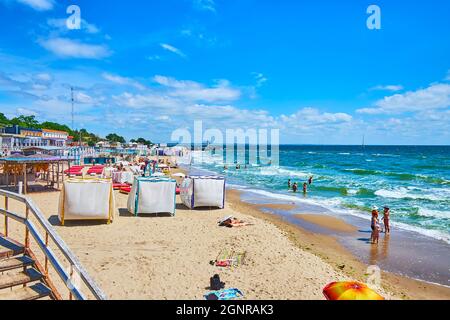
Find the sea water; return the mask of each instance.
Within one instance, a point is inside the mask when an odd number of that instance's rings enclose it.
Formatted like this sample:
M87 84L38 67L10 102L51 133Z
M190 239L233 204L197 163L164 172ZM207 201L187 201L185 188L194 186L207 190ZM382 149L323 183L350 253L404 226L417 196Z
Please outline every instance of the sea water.
M281 145L279 149L279 166L272 166L256 161L250 164L248 154L241 164L241 169L236 169L236 160L227 159L228 170L224 170L226 150L222 153L209 150L199 153L193 152L194 157L202 157L202 162L195 161L195 165L203 169L226 176L229 183L274 199L301 202L307 204L315 204L327 209L336 214L352 215L369 220L371 208L387 206L391 208L391 226L418 233L450 244L450 146L325 146ZM299 184L299 193L295 194L286 188L288 179ZM307 181L313 175L313 183L308 188L308 192L305 198L301 192L303 183Z

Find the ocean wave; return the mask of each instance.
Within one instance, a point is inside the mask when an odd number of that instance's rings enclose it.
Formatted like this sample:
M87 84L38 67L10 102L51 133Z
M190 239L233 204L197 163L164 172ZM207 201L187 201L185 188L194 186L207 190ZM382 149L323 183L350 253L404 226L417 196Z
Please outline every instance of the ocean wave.
M291 177L308 178L314 174L310 173L294 170L287 169L279 167L271 166L273 167L267 167L261 168L259 172L261 175L270 176L277 176L281 175L289 177Z
M392 177L402 181L413 181L417 180L433 184L439 184L446 185L450 184L450 180L443 178L425 175L421 174L403 173L399 172L388 172L376 170L368 169L353 168L349 169L344 169L344 171L351 172L357 175L376 175L381 176Z
M380 154L376 153L378 154L372 154L372 156L381 157L400 157L400 155L392 154Z
M417 215L421 216L426 217L441 219L450 219L450 212L446 211L441 211L429 209L421 207L418 207L417 210Z
M446 200L433 194L429 194L423 193L419 194L415 193L410 193L411 189L401 187L399 188L390 190L386 189L382 189L375 191L375 195L385 198L402 199L429 200L434 201L439 201Z

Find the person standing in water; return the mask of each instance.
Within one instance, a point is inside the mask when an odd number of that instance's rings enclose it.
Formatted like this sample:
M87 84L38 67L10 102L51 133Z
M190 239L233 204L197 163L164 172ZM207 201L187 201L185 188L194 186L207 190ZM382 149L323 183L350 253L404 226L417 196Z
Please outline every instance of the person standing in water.
M378 244L379 234L379 226L378 215L379 215L377 206L372 208L371 228L372 231L371 236L371 243L374 244Z
M390 208L386 206L385 205L383 215L384 229L385 229L384 231L386 234L390 233L390 226L389 222L390 218Z
M311 185L313 182L313 176L310 176L308 180L308 184Z
M291 189L291 179L288 179L287 186L288 184L288 189Z
M308 185L306 182L303 184L303 193L306 194L307 193Z
M292 189L294 193L296 193L298 189L298 186L296 182L292 185Z

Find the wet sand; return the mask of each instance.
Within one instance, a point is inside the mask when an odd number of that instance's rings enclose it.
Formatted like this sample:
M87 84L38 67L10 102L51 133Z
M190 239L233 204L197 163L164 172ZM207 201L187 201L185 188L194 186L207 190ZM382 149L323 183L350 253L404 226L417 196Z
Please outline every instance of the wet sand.
M242 201L240 196L240 192L236 190L229 190L227 194L227 198L233 208L243 213L263 219L270 222L278 227L295 245L320 257L327 262L337 270L341 271L352 279L364 282L367 280L367 271L368 265L362 262L357 258L338 242L336 238L330 235L315 233L309 231L285 220L282 216L262 211L255 205ZM402 299L429 300L450 300L450 288L421 281L416 280L391 273L382 271L382 280L381 285L385 290Z
M324 215L310 214L295 214L294 217L320 226L334 231L341 232L352 233L358 230L355 226L347 223L341 219L329 216Z

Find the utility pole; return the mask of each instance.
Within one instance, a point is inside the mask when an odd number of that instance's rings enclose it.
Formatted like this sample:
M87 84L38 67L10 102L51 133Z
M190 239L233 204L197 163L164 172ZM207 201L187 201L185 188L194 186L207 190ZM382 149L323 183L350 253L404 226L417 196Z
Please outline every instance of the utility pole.
M74 96L73 87L71 87L71 103L72 107L71 112L71 123L72 131L74 131Z

